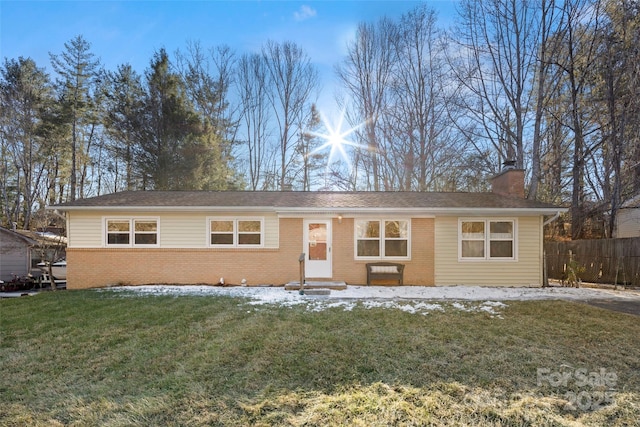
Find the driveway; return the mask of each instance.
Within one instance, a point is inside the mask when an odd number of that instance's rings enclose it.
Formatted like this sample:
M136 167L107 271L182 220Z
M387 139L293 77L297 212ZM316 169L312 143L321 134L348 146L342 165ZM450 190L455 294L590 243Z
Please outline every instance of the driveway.
M605 309L634 315L636 316L640 316L640 300L629 300L599 299L594 300L588 300L584 301L586 304Z

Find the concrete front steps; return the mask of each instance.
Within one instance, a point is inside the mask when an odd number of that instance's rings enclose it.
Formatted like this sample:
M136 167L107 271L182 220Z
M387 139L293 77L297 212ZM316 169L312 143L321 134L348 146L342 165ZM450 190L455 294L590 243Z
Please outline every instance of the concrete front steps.
M321 295L328 294L330 290L345 290L347 287L347 283L340 281L306 281L304 285L304 293L308 295ZM286 284L284 289L290 291L296 290L300 290L300 281L294 281Z

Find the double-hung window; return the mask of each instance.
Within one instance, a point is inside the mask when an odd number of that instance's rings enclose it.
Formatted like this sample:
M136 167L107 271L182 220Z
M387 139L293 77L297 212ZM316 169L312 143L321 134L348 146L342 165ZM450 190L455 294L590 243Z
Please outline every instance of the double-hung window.
M408 259L410 250L409 231L409 220L375 219L377 220L356 220L355 224L356 258L369 259L377 258L380 259Z
M110 219L106 219L106 246L137 247L153 247L158 246L159 241L158 236L158 219L150 218L119 218Z
M130 220L107 220L106 224L107 232L107 237L106 241L107 245L130 245L130 235L131 225Z
M209 244L213 247L262 247L264 240L263 234L264 232L263 219L247 218L209 218Z
M157 245L158 241L158 229L156 220L138 219L134 219L133 222L134 242L134 246L147 245Z
M459 221L459 258L462 260L516 260L516 224L515 220L496 219L463 219Z

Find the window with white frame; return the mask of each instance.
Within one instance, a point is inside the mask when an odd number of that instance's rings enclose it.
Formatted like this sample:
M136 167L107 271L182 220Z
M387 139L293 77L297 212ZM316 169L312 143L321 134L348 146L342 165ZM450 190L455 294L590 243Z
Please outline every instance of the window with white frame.
M157 220L140 219L133 219L134 241L134 246L145 245L157 245L158 241L158 233Z
M210 235L209 242L210 246L217 247L262 247L264 240L263 234L264 232L263 219L247 218L209 218L209 231Z
M152 218L117 218L110 219L106 219L106 246L141 247L146 247L157 246L159 242L158 235L158 219Z
M516 220L496 219L461 219L459 222L459 258L463 260L512 260L516 259L516 241L515 237L516 231Z
M371 220L356 220L355 224L356 258L362 258L369 259L373 258L404 259L408 259L410 247L409 234L409 220L402 220L380 219Z
M130 231L131 227L130 220L119 220L107 220L107 237L106 241L107 245L130 245Z

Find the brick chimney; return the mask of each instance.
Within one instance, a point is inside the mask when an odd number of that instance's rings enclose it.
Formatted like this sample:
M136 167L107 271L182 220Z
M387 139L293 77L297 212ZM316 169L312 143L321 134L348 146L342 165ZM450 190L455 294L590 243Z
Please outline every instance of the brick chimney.
M503 196L523 198L525 197L524 179L524 170L515 168L515 161L508 160L503 163L503 168L501 172L493 178L491 182L492 186L492 192Z

